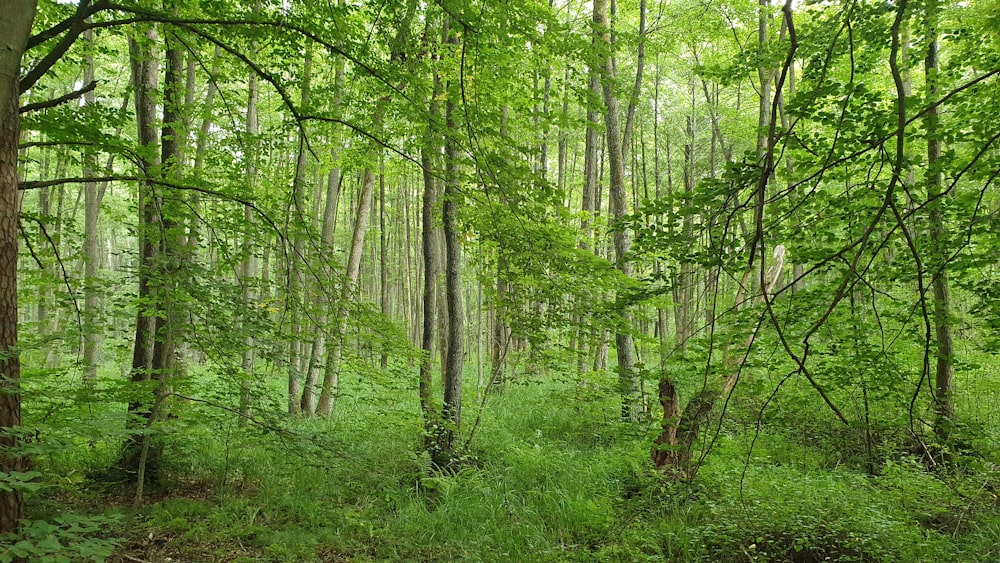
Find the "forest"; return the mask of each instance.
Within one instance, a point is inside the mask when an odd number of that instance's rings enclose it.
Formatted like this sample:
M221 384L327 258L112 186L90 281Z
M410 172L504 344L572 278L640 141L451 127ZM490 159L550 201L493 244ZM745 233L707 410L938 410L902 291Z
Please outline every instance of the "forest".
M0 562L501 561L1000 561L1000 0L252 0L0 0Z

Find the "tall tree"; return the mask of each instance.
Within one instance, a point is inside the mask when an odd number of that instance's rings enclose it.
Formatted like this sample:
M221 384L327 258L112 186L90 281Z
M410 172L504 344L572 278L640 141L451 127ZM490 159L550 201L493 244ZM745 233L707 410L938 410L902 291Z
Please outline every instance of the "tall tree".
M329 417L332 411L338 385L345 338L349 319L349 304L355 300L360 272L364 242L371 213L376 175L374 167L381 157L381 147L376 145L372 149L362 175L362 183L357 205L354 229L350 245L344 281L332 331L332 342L328 350L323 379L316 411L319 416ZM390 62L398 66L405 62L409 38L409 30L416 8L416 1L410 1L399 19L396 34L390 42ZM372 107L372 131L376 139L383 128L384 114L391 98L387 95L379 98ZM408 82L404 79L396 88L401 91Z
M605 109L605 123L609 165L609 178L610 210L614 219L619 222L614 231L613 240L615 264L626 279L632 276L632 268L628 255L631 245L629 232L622 222L627 214L627 205L624 163L623 140L619 117L619 106L615 91L615 65L613 53L613 45L608 17L607 0L595 0L593 8L594 33L599 37L604 56L601 80ZM617 327L615 337L622 404L623 419L637 421L641 415L642 407L639 395L639 380L635 370L635 360L633 339L631 333L631 319L621 295L619 295L618 311L621 326Z
M289 396L288 401L290 413L295 414L300 410L301 382L301 365L305 346L302 340L301 326L302 294L302 276L299 265L304 253L306 232L305 207L308 156L306 132L304 128L300 128L298 134L298 150L292 189L291 199L286 210L286 229L292 241L292 251L288 257L287 272L288 279L285 306L288 313L288 324L289 328L287 366ZM310 102L310 96L312 65L312 47L307 47L303 64L300 104L304 111Z
M255 72L251 72L248 78L247 93L247 105L245 123L247 161L246 166L246 177L250 192L254 193L258 181L257 151L251 148L251 144L256 145L259 132L258 105L259 97L259 78ZM240 279L243 303L246 310L252 310L253 290L254 278L256 274L256 260L254 244L257 237L253 230L255 217L253 207L248 202L244 206L244 218L248 232L244 237L242 251L244 255L240 267ZM244 350L242 351L240 380L240 413L246 420L251 414L251 407L255 357L253 330L244 329ZM297 401L297 395L293 386L294 379L289 378L289 411L294 412L292 401ZM257 0L254 11L260 12L261 2Z
M445 243L445 298L448 316L447 333L447 352L443 368L444 398L442 412L447 426L446 433L445 450L450 453L453 448L455 438L461 427L463 369L465 359L464 340L464 317L462 299L462 252L461 235L458 222L458 215L463 195L461 190L460 155L458 144L458 101L460 94L459 78L449 82L445 113L446 128L445 143L445 186L442 209ZM446 23L447 43L457 46L460 40L458 32L448 32Z
M437 282L438 275L434 226L434 218L437 205L437 189L434 174L434 163L432 155L438 150L437 135L435 123L440 113L440 103L438 99L439 81L435 75L435 88L429 103L429 122L421 151L421 162L423 185L421 220L421 240L423 271L421 348L423 352L419 370L419 394L424 423L424 446L436 464L444 465L442 437L440 415L435 405L433 387L434 344L436 340Z
M342 173L338 143L342 142L341 135L341 128L339 124L334 126L333 139L331 150L332 167L328 174L320 239L321 271L325 273L324 279L333 279L332 257L334 250L334 242L342 180ZM327 334L330 310L336 305L329 299L330 291L324 288L319 288L324 304L318 315L316 333L314 337L304 384L301 395L301 412L307 416L315 415L316 390L326 357ZM335 62L334 93L332 113L336 119L340 119L345 79L345 61L338 57ZM295 396L294 391L289 388L290 399Z
M157 485L161 482L163 445L156 437L152 424L165 420L171 379L180 367L178 355L183 339L182 322L185 316L181 285L182 269L185 265L184 246L186 240L182 215L183 202L180 193L162 189L162 183L176 181L182 173L182 109L185 84L180 40L176 35L176 30L168 30L164 32L165 58L162 98L162 121L160 135L160 166L156 178L161 184L154 191L154 205L159 208L158 248L155 261L154 294L157 318L153 335L152 356L152 371L157 383L137 469L136 504L141 502L146 482Z
M17 291L18 231L21 198L18 189L18 150L20 134L19 102L21 62L35 16L36 0L0 0L0 34L3 44L0 50L0 473L7 475L25 469L27 461L20 450L19 429L21 422L20 365L18 350L18 298ZM18 487L0 486L0 535L17 530L24 506L23 492Z
M149 28L140 39L129 38L129 53L132 86L134 91L135 117L139 150L140 179L137 190L138 232L138 302L134 332L133 355L130 378L137 387L144 386L152 377L153 340L158 318L149 311L155 310L155 298L152 280L155 266L159 220L158 206L155 201L153 180L160 162L157 150L159 145L155 128L157 113L155 94L159 80L159 66L155 53L155 45L160 39L154 28ZM139 434L132 433L126 439L117 465L131 478L137 478L144 443ZM149 424L149 400L138 396L130 401L128 407L128 423L135 433Z
M952 389L953 369L953 348L951 328L951 312L948 276L948 241L943 208L946 195L942 192L943 174L941 169L942 151L940 113L937 103L939 96L939 43L938 32L939 0L930 0L927 4L925 31L929 38L924 65L928 108L924 114L924 122L927 139L927 192L929 216L929 231L932 273L933 298L933 317L935 333L935 353L936 361L934 385L935 414L934 431L940 441L948 441L954 416L954 406Z
M90 386L94 385L97 377L100 336L97 329L100 325L97 321L100 308L97 278L100 264L100 249L98 237L98 219L100 208L97 183L94 179L96 158L93 147L85 147L83 158L83 175L87 180L84 184L85 213L84 252L85 267L84 284L85 301L84 305L86 322L83 337L83 349L84 381ZM89 84L94 81L95 71L93 52L93 31L89 30L84 34L88 44L88 52L85 58L84 83ZM84 95L85 104L92 107L96 101L95 90L91 90Z

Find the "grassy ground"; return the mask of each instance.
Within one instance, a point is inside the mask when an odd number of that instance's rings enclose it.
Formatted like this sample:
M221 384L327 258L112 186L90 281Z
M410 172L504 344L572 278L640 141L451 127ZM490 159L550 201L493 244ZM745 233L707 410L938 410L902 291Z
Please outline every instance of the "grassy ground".
M168 433L169 489L153 493L142 506L132 507L132 490L101 485L85 476L107 462L113 440L85 439L86 428L109 425L108 415L93 411L69 434L63 432L64 448L38 457L46 486L28 494L34 521L51 526L36 530L34 560L46 560L37 544L52 536L60 543L49 560L98 560L113 549L108 561L829 561L1000 561L1000 471L987 452L970 458L960 471L931 473L914 458L890 452L883 455L875 475L828 452L831 444L787 426L731 423L719 428L710 454L693 484L674 484L657 476L646 463L653 428L617 423L612 381L555 380L523 381L488 399L477 434L461 469L452 475L434 474L417 448L420 426L414 390L382 383L348 382L333 420L297 422L283 431L239 424L220 409L196 402L181 405ZM478 409L466 407L465 428L474 422Z

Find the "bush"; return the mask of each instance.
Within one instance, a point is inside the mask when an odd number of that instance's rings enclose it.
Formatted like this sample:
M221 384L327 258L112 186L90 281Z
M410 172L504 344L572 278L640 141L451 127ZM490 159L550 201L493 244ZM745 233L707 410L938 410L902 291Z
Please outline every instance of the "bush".
M68 514L48 520L23 520L19 533L0 536L0 563L9 563L18 559L25 559L35 562L60 562L81 561L102 562L111 555L120 541L116 538L104 538L96 537L103 527L117 520L115 516L83 516Z

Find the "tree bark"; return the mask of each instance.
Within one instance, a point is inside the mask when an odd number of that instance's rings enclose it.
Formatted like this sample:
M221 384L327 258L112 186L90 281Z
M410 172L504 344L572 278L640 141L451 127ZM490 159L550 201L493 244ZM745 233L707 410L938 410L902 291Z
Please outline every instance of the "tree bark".
M636 112L641 94L645 59L646 25L646 0L639 0L639 28L638 32L639 38L636 55L636 74L626 113L626 120L622 142L622 155L623 161L627 158L632 139Z
M365 167L347 266L346 276L335 320L336 325L333 329L332 340L327 356L323 381L316 411L319 416L329 417L332 413L336 391L339 384L339 372L349 317L349 305L355 298L359 276L364 242L372 208L375 174L371 167Z
M84 259L85 263L84 286L84 303L85 321L83 339L83 359L84 369L83 382L89 387L93 387L97 379L98 357L100 338L98 317L100 313L100 303L97 285L100 261L100 248L98 238L98 219L100 208L97 186L97 182L91 179L84 183L85 199ZM94 178L96 158L92 147L85 147L83 158L83 178ZM84 83L89 84L94 81L95 70L93 56L89 54L85 57ZM96 101L95 90L90 90L84 96L85 105L93 105ZM89 30L83 34L88 43L93 43L93 31Z
M153 363L153 337L158 323L155 315L147 312L156 309L152 280L157 251L155 243L160 219L154 199L153 185L149 180L159 166L157 135L155 129L157 110L154 94L158 84L159 66L153 46L160 40L154 28L145 32L146 49L133 39L129 40L131 79L133 85L138 144L142 148L140 165L142 178L137 191L139 228L138 233L138 297L132 365L130 379L136 387L150 380ZM131 432L125 440L122 451L116 464L129 480L137 479L143 450L142 440L137 433L148 425L150 415L148 407L153 401L148 397L141 397L129 401L127 427Z
M379 257L379 269L380 311L387 319L390 315L390 304L388 274L388 250L387 245L388 239L386 215L385 173L383 169L379 175L379 224L380 234ZM380 367L385 370L388 366L388 354L383 352L380 359Z
M940 442L947 442L950 435L954 411L952 388L953 372L953 347L950 316L950 301L947 263L948 259L947 227L944 219L942 186L943 178L939 163L942 153L940 135L940 114L936 102L938 98L938 56L939 44L937 28L938 0L931 0L927 15L926 30L930 38L924 63L928 106L924 119L927 136L927 190L929 217L929 233L932 256L930 263L933 268L932 281L934 302L933 313L936 346L935 387L934 391L935 411L934 432Z
M422 354L419 376L419 395L425 430L424 447L430 454L433 462L440 465L445 462L441 459L440 428L440 415L434 403L432 370L434 361L434 345L436 338L436 320L435 315L437 308L436 298L437 260L435 254L434 212L437 202L437 191L435 183L431 154L437 144L433 125L427 135L426 145L421 152L421 159L424 190L421 219L423 274L423 306L421 344ZM432 120L439 114L438 103L435 98L430 105L430 113Z
M331 150L333 166L328 174L321 231L320 270L325 273L326 279L332 279L334 273L332 262L342 177L339 151L336 144L340 142L341 129L337 125L334 132L334 146ZM316 387L323 369L326 355L326 335L328 327L330 309L337 306L330 298L328 292L321 289L320 292L325 303L318 316L316 333L312 345L304 386L301 392L301 412L306 416L314 416L316 407ZM334 116L341 116L342 95L345 78L345 63L342 57L335 62L335 91L333 103ZM290 388L290 398L295 396Z
M179 281L183 276L185 238L182 233L181 211L183 204L181 194L159 189L157 199L159 210L159 245L155 267L156 275L153 281L154 300L158 317L154 332L152 351L152 372L157 379L156 389L142 441L142 448L137 469L137 486L134 504L141 504L145 485L159 485L162 478L163 443L152 432L153 424L165 419L171 379L179 368L178 355L183 339L182 320L185 316ZM159 176L166 179L178 178L183 167L181 149L182 118L180 110L183 102L184 82L182 55L178 39L171 32L166 32L163 39L166 45L160 142L161 154Z
M290 414L297 414L301 406L301 381L302 371L300 367L305 346L302 340L301 327L302 291L302 278L299 266L305 247L306 226L304 206L305 202L305 190L308 156L305 131L300 128L298 140L299 145L292 191L292 198L286 213L286 236L290 236L292 243L292 252L288 262L288 283L285 306L288 313L288 324L289 330L287 346L288 405ZM305 55L300 104L303 109L310 103L310 90L312 59L312 51L308 49Z
M327 353L323 379L316 411L319 416L328 417L332 414L333 407L339 380L339 372L348 322L349 304L354 300L360 271L364 240L371 212L375 177L371 164L364 169L361 189L344 282L331 336L333 340ZM416 1L411 1L404 14L398 23L399 27L391 45L390 61L399 64L405 57L405 51L410 23L416 8ZM376 137L382 128L384 113L390 100L389 96L383 96L374 104L371 130ZM373 148L373 156L376 161L381 157L381 148ZM396 87L401 90L407 85L405 81Z
M17 434L21 421L20 362L17 350L18 338L17 266L18 258L18 229L20 209L20 195L18 191L18 147L20 139L19 100L19 77L22 57L35 15L36 5L35 0L0 0L0 13L5 14L0 20L0 474L27 469L28 459L22 455ZM6 490L3 486L0 490L0 534L16 532L24 510L24 499L21 489Z
M614 91L615 73L613 55L611 51L612 44L607 16L607 0L595 0L593 16L596 32L609 50L604 62L601 80L606 111L605 120L610 172L610 211L615 220L623 220L627 213L622 138L619 120L619 106ZM616 331L615 338L622 403L622 417L627 420L636 421L640 418L642 409L639 397L639 381L635 371L634 345L630 331L631 319L623 304L619 304L620 326ZM621 225L614 231L613 242L616 266L626 278L632 276L632 268L628 258L631 243L627 228Z
M448 314L447 347L446 361L443 367L444 397L442 413L446 423L446 451L451 455L455 439L461 427L463 369L465 359L464 342L464 317L461 291L462 249L458 219L458 211L461 205L459 148L456 139L459 133L457 122L457 88L452 87L446 103L446 125L448 132L445 138L445 187L442 213L445 239L445 296ZM454 45L458 45L458 37L452 33L448 42Z
M242 251L244 255L240 267L239 277L242 290L243 305L248 312L253 309L253 295L252 286L256 271L254 248L257 237L254 232L254 212L250 205L244 204L244 219L246 223L247 233L244 237ZM255 357L254 342L252 331L244 327L244 348L241 355L241 371L239 375L239 409L242 420L246 420L251 414L253 370ZM256 146L256 138L259 133L258 112L259 81L256 72L251 72L248 79L247 110L245 122L246 146ZM251 194L255 193L258 170L256 162L258 155L256 150L248 150L246 170L247 182ZM260 11L261 1L255 3L255 12ZM293 392L290 385L290 397L298 397Z
M588 92L590 99L587 104L587 125L585 134L584 157L584 180L581 199L581 209L583 213L581 220L582 237L579 246L584 249L594 249L592 221L596 213L595 205L599 180L599 167L598 163L601 140L600 136L601 116L597 104L602 98L599 65L593 64L589 71ZM587 355L583 352L588 350L587 344L596 342L595 334L586 334L580 329L579 342L578 367L577 371L582 374L588 370ZM595 33L592 42L594 46L598 45L598 37Z

